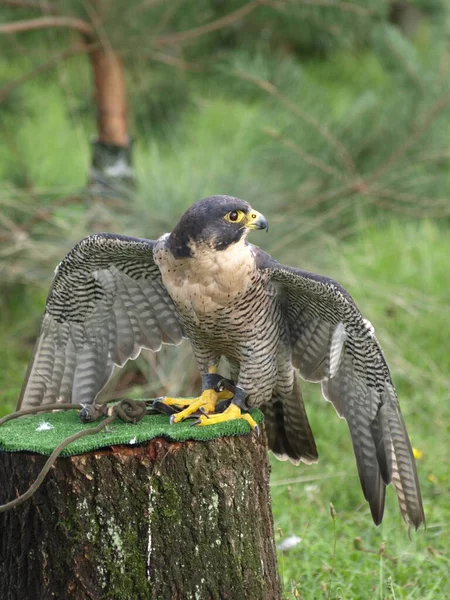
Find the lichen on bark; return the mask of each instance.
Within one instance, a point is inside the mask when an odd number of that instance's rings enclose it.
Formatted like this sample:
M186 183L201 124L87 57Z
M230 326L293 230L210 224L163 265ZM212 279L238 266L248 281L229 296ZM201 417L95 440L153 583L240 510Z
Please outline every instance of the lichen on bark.
M159 438L138 446L118 446L82 455L59 459L41 488L29 502L11 512L1 515L2 531L0 554L0 597L5 600L24 600L31 597L100 600L156 599L161 600L246 599L275 600L280 597L269 490L269 470L264 439L250 435L203 442L176 443ZM7 483L0 492L0 502L4 502L26 488L36 476L46 458L26 453L0 453L0 477Z

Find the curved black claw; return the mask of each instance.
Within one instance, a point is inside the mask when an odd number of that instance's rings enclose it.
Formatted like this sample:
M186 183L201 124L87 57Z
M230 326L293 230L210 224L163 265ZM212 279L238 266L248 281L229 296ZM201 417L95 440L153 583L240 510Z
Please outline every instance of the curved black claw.
M152 402L147 410L147 414L158 414L173 415L180 411L180 409L178 409L174 406L170 406L164 403L164 397L158 397Z
M236 391L236 387L235 383L231 380L226 378L221 378L214 387L215 391L219 392L225 390L226 390L234 394Z

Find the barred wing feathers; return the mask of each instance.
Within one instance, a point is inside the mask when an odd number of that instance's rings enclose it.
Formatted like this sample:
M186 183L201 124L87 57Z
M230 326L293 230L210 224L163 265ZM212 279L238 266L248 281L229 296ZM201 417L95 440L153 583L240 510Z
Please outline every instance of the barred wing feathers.
M67 255L57 268L49 293L39 335L19 399L18 408L26 408L54 402L92 403L111 375L115 364L122 367L128 359L137 357L142 347L158 352L162 343L180 344L183 334L174 306L162 282L159 270L153 259L154 241L110 234L94 234L82 240Z
M415 462L410 443L388 367L382 351L369 322L363 318L350 295L336 282L331 279L279 264L268 255L258 250L259 267L268 271L270 279L281 296L290 333L293 363L304 380L321 382L323 394L334 406L338 414L348 422L363 493L370 506L374 522L379 525L383 516L386 484L392 483L396 491L403 519L417 528L425 520Z

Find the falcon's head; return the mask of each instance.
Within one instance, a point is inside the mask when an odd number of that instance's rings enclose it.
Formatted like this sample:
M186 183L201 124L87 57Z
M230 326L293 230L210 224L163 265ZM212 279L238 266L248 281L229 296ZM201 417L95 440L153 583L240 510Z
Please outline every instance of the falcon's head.
M170 235L168 242L168 246L173 254L178 258L192 256L194 248L203 245L219 251L224 250L233 244L245 239L248 232L253 229L258 230L268 229L267 219L260 213L252 208L246 201L230 196L211 196L195 203L186 211Z

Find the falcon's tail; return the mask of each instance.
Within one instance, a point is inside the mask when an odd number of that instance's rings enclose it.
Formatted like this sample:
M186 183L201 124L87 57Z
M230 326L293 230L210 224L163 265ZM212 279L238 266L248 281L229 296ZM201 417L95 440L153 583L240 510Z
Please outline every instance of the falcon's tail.
M272 403L262 407L268 440L269 449L273 451L276 457L281 460L289 460L293 463L298 465L301 461L307 464L318 462L318 455L314 439L306 413L300 387L297 377L296 375L291 396L282 399L273 397Z

